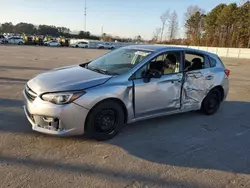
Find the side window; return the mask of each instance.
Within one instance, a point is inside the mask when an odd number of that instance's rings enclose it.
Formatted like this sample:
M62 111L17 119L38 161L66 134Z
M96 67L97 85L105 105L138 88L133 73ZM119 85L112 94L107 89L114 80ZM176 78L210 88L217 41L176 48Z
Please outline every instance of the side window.
M185 54L185 60L184 71L190 71L203 69L208 68L210 68L210 64L207 56L197 53L187 52Z
M135 74L135 78L138 79L143 78L150 69L155 69L159 71L164 75L176 73L179 73L180 70L179 70L181 59L181 53L179 52L169 52L161 54L160 54L138 70Z
M215 67L216 65L216 60L210 57L209 59L210 61L210 65L211 67Z
M175 73L178 73L179 71L180 63L181 59L181 55L180 52L166 52L168 53L164 53L158 56L151 61L150 61L149 65L149 69L156 69L162 72L163 75Z

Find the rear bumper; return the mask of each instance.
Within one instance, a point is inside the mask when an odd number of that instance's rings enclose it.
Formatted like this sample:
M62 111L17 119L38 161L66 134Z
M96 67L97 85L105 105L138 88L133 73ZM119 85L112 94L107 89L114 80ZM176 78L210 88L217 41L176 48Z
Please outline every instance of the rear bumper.
M229 80L227 77L224 81L222 86L224 91L224 96L223 101L226 100L227 97L229 92Z
M31 124L33 130L39 132L52 135L64 136L75 135L80 135L84 133L84 127L86 118L89 111L86 109L73 103L65 105L57 105L47 102L43 101L38 97L33 101L29 101L24 92L24 101L25 105L24 108L24 112L28 120ZM52 122L48 121L47 118L57 120Z

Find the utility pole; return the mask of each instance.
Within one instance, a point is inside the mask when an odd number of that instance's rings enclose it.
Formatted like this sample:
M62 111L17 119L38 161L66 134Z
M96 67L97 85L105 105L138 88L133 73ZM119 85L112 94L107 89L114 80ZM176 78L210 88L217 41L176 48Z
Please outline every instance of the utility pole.
M85 1L84 15L85 21L84 26L84 30L86 33L86 19L87 13L86 0Z

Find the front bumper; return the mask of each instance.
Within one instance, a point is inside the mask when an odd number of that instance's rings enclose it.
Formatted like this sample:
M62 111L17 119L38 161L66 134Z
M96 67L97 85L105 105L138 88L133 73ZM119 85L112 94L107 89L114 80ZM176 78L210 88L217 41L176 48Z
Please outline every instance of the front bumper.
M73 103L65 105L56 105L42 100L37 96L33 102L29 98L28 99L24 91L24 111L26 116L28 120L32 125L32 129L35 131L47 134L62 136L75 135L80 135L84 133L84 127L86 118L89 110L82 107ZM55 119L57 121L53 122L47 121L47 118L51 119Z

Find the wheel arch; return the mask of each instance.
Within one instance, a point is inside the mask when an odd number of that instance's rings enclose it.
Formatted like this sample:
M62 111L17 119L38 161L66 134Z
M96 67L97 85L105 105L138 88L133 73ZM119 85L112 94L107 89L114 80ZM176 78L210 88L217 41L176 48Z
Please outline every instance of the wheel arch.
M90 110L87 115L85 123L84 130L88 129L87 128L86 124L88 120L90 114L95 107L103 103L108 101L109 102L113 102L118 104L122 107L125 119L124 117L124 123L127 123L128 117L128 112L126 107L123 101L117 98L111 97L109 98L107 98L100 101L95 104Z
M220 85L218 85L214 87L208 92L211 92L213 90L219 90L221 95L220 98L221 96L221 101L223 101L225 93L223 87Z
M220 85L216 85L218 86L215 86L209 90L205 96L204 97L201 103L202 105L203 103L203 102L208 94L214 90L219 90L221 95L220 98L221 96L221 103L224 99L225 92L222 86Z

